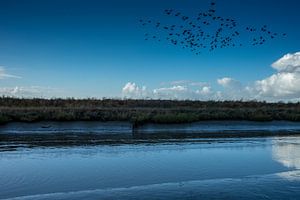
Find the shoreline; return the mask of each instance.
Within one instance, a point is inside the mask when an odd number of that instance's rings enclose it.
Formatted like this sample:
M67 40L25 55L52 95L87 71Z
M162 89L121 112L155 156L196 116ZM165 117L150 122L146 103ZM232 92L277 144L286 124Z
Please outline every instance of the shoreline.
M48 133L63 132L70 131L74 133L82 133L86 132L91 133L108 133L112 134L117 133L130 133L137 132L146 134L149 133L178 132L201 133L226 132L230 131L234 132L243 131L249 132L254 131L300 131L300 122L290 121L285 120L263 121L235 120L208 120L206 121L202 121L183 123L151 123L136 124L129 121L53 121L45 121L25 122L19 121L13 122L9 122L5 124L0 124L0 134L7 132L15 133L22 132L26 133L31 131L35 132Z
M18 148L51 147L85 146L102 145L142 144L143 143L153 144L162 143L204 142L208 140L221 139L219 140L231 139L263 137L292 136L300 135L300 122L277 121L269 122L233 121L217 121L203 122L169 125L171 124L146 124L132 131L130 122L51 122L47 122L27 123L16 122L0 126L0 151L14 150Z

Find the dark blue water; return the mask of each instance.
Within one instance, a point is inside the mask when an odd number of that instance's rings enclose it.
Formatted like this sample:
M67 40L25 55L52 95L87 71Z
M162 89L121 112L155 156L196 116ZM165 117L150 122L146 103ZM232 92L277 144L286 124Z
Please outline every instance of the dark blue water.
M136 130L140 133L149 134L160 133L223 133L228 131L238 133L242 131L252 132L255 131L269 131L276 132L280 131L291 132L300 131L300 123L298 122L281 121L263 122L237 121L204 121L202 122L184 124L147 124L139 126ZM5 134L44 134L67 133L83 134L90 133L104 134L105 135L120 134L124 135L132 133L132 125L127 122L83 122L47 122L25 123L21 123L17 122L4 125L0 125L0 135Z
M0 199L112 199L300 199L300 137L269 137L265 138L223 139L205 140L199 142L116 145L82 146L72 147L22 148L12 151L6 151L0 152Z

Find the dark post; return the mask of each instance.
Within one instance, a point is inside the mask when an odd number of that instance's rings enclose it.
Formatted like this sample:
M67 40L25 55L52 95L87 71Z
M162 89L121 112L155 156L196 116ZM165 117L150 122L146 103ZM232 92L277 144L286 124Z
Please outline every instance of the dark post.
M136 136L137 135L137 131L138 125L137 121L133 121L132 124L132 132L133 136Z

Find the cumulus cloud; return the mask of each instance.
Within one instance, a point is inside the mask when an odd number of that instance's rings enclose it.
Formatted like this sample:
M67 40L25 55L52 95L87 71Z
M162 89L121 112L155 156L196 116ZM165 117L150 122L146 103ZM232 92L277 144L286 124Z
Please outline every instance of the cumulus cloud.
M233 79L228 77L225 77L217 80L218 84L224 87L232 87L238 83L238 82Z
M266 79L256 81L253 89L251 90L258 94L256 95L262 99L287 100L300 100L300 52L292 54L288 54L284 56L277 61L272 64L272 67L278 71L269 77L265 78Z
M225 77L217 80L218 84L219 84L224 87L227 87L229 84L230 86L230 84L233 80L234 79L227 77Z
M154 89L152 92L152 97L156 99L174 99L183 100L187 99L194 100L208 100L212 98L213 93L210 86L203 86L195 88L190 86L184 85L186 86L180 85L176 85L178 86L167 87Z
M300 96L300 74L298 73L288 73L286 72L282 73L282 72L273 75L265 79L258 81L256 81L255 85L255 89L260 97L281 98L299 98Z
M245 89L247 88L243 86L242 83L232 78L228 77L223 77L225 78L217 79L217 83L223 88L223 91L219 91L217 96L222 99L225 100L236 100L245 99L249 99L249 92Z
M296 52L298 53L291 54L287 54L285 55L277 61L272 64L272 67L278 71L281 72L299 72L300 66L300 52Z
M15 75L9 74L7 73L5 67L1 66L0 67L0 79L13 78L22 78L20 77Z
M147 87L141 87L136 84L136 83L128 82L130 83L126 83L122 90L123 97L127 98L140 99L146 98L157 99L174 99L183 100L187 99L194 100L207 100L211 99L214 94L210 86L208 86L194 87L189 84L185 85L176 85L168 87L164 87L156 88L151 90L146 88Z
M217 79L217 83L227 89L241 89L242 86L240 82L232 78L227 77L223 77L225 78Z
M147 93L146 88L145 86L139 87L134 83L129 82L123 87L122 92L123 97L128 98L135 98L133 99L145 98L147 97Z
M168 87L163 87L152 90L148 90L144 87L140 88L134 83L127 83L123 89L123 93L130 94L137 98L143 98L145 93L149 98L170 99L180 99L203 100L241 100L239 99L249 100L284 101L300 101L300 52L292 54L288 54L279 59L271 65L276 71L274 74L261 80L254 81L250 84L245 86L239 81L230 77L225 77L217 79L217 83L222 86L222 90L215 91L209 83L188 81L187 80L170 82Z
M205 86L199 90L196 91L196 93L203 94L204 95L208 95L212 93L211 88L210 86Z

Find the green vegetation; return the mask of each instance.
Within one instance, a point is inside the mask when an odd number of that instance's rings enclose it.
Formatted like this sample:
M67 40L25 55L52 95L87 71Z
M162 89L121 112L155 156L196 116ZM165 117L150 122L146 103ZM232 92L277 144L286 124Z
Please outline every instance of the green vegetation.
M271 103L252 101L247 102L243 101L192 101L188 100L184 101L166 100L141 100L93 99L22 99L6 97L0 98L0 123L4 123L16 121L28 122L43 121L130 121L135 124L152 123L186 123L207 120L240 120L263 121L279 120L300 121L300 103Z

